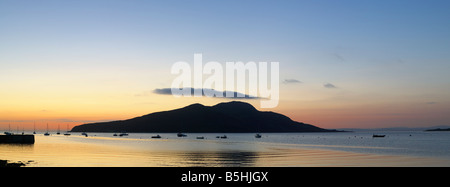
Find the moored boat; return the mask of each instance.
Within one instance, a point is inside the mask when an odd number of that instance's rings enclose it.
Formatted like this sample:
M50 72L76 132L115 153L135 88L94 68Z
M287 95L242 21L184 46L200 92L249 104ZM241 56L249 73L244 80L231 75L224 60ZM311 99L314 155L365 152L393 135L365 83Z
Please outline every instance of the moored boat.
M150 138L158 139L162 137L159 135L155 135L157 136L153 136Z
M373 134L373 136L371 137L376 138L381 138L385 137L385 135L381 135Z

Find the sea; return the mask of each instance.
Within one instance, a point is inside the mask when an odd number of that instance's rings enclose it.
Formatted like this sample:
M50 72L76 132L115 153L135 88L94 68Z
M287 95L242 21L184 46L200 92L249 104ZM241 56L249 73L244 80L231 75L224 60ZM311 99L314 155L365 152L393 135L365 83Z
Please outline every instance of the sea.
M256 138L254 133L186 133L187 137L178 137L176 133L128 133L128 136L113 136L114 133L87 133L87 136L72 132L70 136L58 135L54 132L49 136L44 136L42 132L35 135L35 144L30 145L14 144L0 144L0 160L26 163L26 167L361 167L386 167L417 167L433 167L450 166L450 132L400 131L368 131L329 133L261 133L261 138ZM381 138L373 138L373 134L381 134L386 136ZM162 138L151 138L157 135ZM219 138L224 136L228 138Z

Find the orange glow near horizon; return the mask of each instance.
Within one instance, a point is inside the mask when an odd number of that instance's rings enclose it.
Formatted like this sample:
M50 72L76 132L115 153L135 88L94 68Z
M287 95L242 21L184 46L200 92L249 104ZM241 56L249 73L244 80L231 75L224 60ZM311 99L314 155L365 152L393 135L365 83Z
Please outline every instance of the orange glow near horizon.
M277 112L290 117L292 120L310 124L323 128L331 129L346 128L374 128L397 127L423 127L429 124L435 124L439 121L449 120L445 112L447 109L443 107L424 105L399 104L392 106L388 103L383 103L373 104L369 107L364 105L346 106L342 106L339 104L331 104L325 105L318 101L308 102L298 102L280 101L280 105L276 108L272 109L259 109L259 100L244 100L244 102L248 102L260 110ZM140 104L135 100L137 104L109 103L107 109L101 110L106 104L99 103L97 107L86 107L91 109L83 110L83 104L78 104L72 103L72 107L67 106L58 110L51 107L47 110L34 110L30 109L21 111L19 107L14 110L0 112L0 130L8 130L9 126L14 131L25 129L27 131L33 130L35 125L36 131L45 131L48 123L49 130L54 131L58 129L58 125L61 131L66 131L67 127L71 128L77 125L88 123L104 121L123 120L141 116L155 112L171 110L179 108L195 103L200 103L208 106L212 106L218 103L232 101L227 99L205 98L175 98L171 96L160 96L156 95L143 98L136 98L142 102ZM305 103L303 106L297 103Z

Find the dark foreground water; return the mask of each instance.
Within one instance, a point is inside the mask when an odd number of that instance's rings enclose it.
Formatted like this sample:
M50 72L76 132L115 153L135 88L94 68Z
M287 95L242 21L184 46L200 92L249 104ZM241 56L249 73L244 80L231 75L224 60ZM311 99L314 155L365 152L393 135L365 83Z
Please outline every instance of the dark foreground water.
M111 133L89 133L87 138L78 133L74 133L70 136L52 134L51 136L36 135L36 144L29 145L0 144L0 159L5 160L27 162L29 167L38 166L172 166L246 166L250 167L257 166L450 166L450 132L424 132L420 131L402 132L392 132L376 132L376 134L386 134L385 138L372 138L373 132L331 133L268 133L262 134L262 138L255 138L253 134L242 133L227 134L227 139L216 139L224 134L209 133L199 134L188 133L186 137L180 138L174 133L167 134L160 133L161 139L151 139L158 134L132 133L123 137L115 136ZM204 137L204 139L197 139L197 137Z

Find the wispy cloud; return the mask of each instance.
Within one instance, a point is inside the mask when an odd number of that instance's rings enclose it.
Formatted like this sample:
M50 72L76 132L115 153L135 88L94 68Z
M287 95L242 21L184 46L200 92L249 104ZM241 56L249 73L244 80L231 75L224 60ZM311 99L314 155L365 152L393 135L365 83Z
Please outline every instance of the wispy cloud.
M345 62L346 60L341 54L337 53L333 53L333 57L338 61L341 62Z
M240 99L260 99L260 97L253 96L232 91L218 91L213 89L203 88L204 89L198 88L183 88L186 89L190 89L191 96L192 95L194 95L194 92L197 91L197 92L200 91L202 92L202 96L206 96L205 93L205 91L208 95L212 95L216 98L221 98ZM154 88L153 93L163 95L173 95L172 93L172 89L170 88L161 88L159 89L155 89ZM233 95L233 97L227 97L227 95ZM244 96L242 97L238 97L239 95ZM224 97L219 97L222 96Z
M327 83L323 85L325 88L329 88L332 89L337 88L334 84L328 83Z
M296 79L286 79L281 83L286 84L298 84L303 82Z

